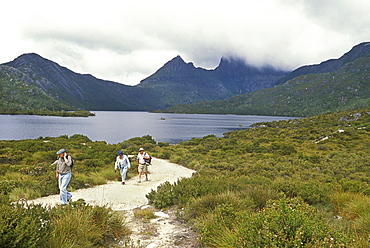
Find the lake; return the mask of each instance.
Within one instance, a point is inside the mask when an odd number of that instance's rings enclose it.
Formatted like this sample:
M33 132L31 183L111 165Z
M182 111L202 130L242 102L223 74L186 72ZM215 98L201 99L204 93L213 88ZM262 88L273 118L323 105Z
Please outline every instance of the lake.
M202 137L212 134L218 137L222 137L224 133L228 131L246 129L252 124L258 122L293 119L293 117L263 116L245 115L224 115L190 114L152 113L144 112L124 112L95 111L96 116L90 117L63 117L47 116L25 115L0 115L0 140L8 140L35 139L41 137L57 137L61 135L65 135L82 134L94 141L105 141L111 144L115 144L134 137L141 137L145 135L150 135L158 142L166 142L175 144L181 141L189 140L194 137Z

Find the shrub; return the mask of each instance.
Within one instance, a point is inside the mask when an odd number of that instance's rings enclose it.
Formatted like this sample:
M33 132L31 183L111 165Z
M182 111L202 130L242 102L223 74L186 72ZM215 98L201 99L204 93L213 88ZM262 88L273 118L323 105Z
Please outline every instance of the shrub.
M216 209L221 205L227 205L231 206L236 209L240 210L241 209L250 209L253 204L252 200L246 197L242 198L238 195L234 193L230 192L216 194L215 195L211 194L200 197L189 203L185 208L184 213L182 217L187 220L196 219L194 218L203 217L212 212Z
M204 242L207 247L349 247L353 246L352 241L346 235L331 228L324 223L318 216L315 209L297 198L289 199L284 197L279 200L270 201L264 209L255 213L253 212L245 212L236 216L234 224L227 223L221 218L213 218L219 222L214 224L215 229L209 230L204 230L201 232L215 233L211 236L203 235L202 237ZM222 227L222 232L217 230ZM211 224L206 227L210 228Z
M61 206L54 208L51 214L49 239L48 242L48 247L100 247L105 244L113 242L115 239L119 239L130 232L123 225L122 217L108 208L86 205L82 202L78 201L66 206Z
M48 217L44 210L39 206L35 206L30 209L26 208L22 205L16 205L12 206L3 204L0 207L0 228L1 232L0 239L0 247L29 248L36 247L34 248L42 247L42 241L46 238L46 234L48 230Z

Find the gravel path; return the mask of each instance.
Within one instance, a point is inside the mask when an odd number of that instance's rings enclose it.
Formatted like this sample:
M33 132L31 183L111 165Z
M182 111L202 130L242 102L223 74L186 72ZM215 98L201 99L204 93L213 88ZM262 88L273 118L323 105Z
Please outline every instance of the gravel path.
M123 185L119 182L110 181L106 184L86 189L81 189L71 192L73 202L81 198L85 200L85 202L91 205L105 206L106 205L114 210L129 210L147 204L148 201L145 195L166 181L172 183L183 177L191 177L195 171L184 167L177 164L171 163L166 160L154 158L152 160L152 165L148 167L149 169L149 181L143 181L139 184L136 176L126 181L126 185ZM42 204L45 206L50 205L60 204L59 195L50 195L52 196L43 197L29 201L29 203ZM133 163L131 170L137 170L137 166ZM142 175L142 179L146 178Z

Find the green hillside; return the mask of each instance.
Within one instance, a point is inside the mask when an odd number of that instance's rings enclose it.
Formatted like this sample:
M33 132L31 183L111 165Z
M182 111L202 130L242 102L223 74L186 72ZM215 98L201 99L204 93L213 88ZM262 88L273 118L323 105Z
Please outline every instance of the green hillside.
M41 110L45 109L52 110L72 110L71 106L69 106L58 101L53 97L49 95L43 90L33 84L28 84L24 79L25 75L21 72L13 68L5 66L0 66L0 113L13 113L19 111L26 111L38 109Z
M353 62L347 63L334 72L302 75L291 80L283 84L272 88L260 90L247 94L237 96L229 99L209 102L201 102L191 105L177 105L164 110L158 110L158 112L195 113L230 114L242 114L246 115L251 114L266 115L289 116L312 116L332 111L342 111L368 107L370 106L370 57L362 57Z

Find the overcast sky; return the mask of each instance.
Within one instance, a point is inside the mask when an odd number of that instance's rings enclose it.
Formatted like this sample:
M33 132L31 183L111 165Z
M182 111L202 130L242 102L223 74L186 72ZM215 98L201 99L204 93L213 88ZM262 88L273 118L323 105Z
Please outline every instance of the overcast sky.
M134 86L153 73L171 59L179 55L187 62L193 62L196 67L212 69L218 65L221 57L229 55L242 58L250 64L259 66L268 64L278 68L292 70L303 65L316 64L328 59L339 57L359 43L370 40L370 0L229 0L225 1L193 0L182 1L170 0L106 0L102 1L90 0L0 0L0 25L1 29L0 50L0 63L8 62L25 53L36 53L78 73L87 73L99 78Z

